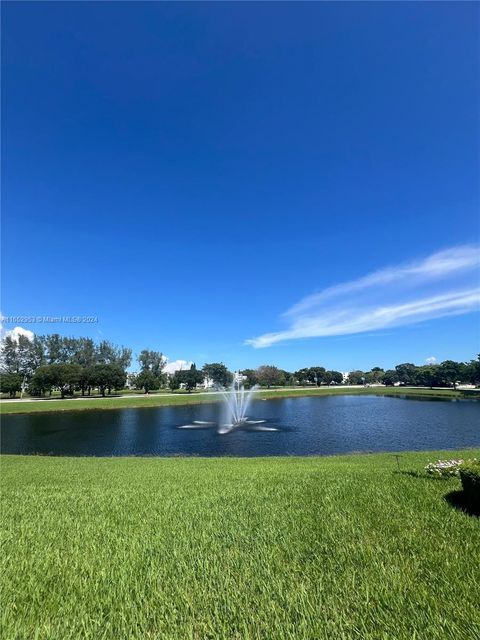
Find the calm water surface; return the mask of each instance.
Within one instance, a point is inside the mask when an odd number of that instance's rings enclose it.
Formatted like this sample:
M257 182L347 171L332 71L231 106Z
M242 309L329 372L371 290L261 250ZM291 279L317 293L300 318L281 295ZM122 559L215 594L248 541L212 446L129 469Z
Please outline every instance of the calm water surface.
M2 452L13 454L46 454L76 456L183 455L214 456L326 455L360 451L395 451L457 448L480 446L480 403L473 400L426 400L370 396L344 396L290 398L252 402L250 418L267 420L267 425L278 427L279 431L267 432L238 430L221 436L212 428L186 430L177 428L196 420L217 421L219 406L214 404L192 406L69 412L54 414L32 414L4 416L2 420L1 441Z

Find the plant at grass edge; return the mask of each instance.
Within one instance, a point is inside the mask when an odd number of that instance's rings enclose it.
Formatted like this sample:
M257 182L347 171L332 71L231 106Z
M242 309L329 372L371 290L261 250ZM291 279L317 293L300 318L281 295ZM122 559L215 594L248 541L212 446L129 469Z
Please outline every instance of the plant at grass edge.
M465 497L475 505L480 506L480 460L476 459L465 461L460 467L459 472Z
M444 477L460 476L459 475L460 466L465 462L462 460L456 460L439 460L434 463L429 463L425 468L426 474Z

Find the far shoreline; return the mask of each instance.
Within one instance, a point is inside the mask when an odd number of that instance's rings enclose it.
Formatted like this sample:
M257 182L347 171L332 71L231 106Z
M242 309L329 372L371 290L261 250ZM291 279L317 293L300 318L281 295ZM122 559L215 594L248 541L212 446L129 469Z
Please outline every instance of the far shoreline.
M153 408L165 406L181 406L217 403L222 400L221 394L214 392L194 392L190 394L167 393L124 395L116 395L91 398L82 396L64 399L57 398L33 399L4 399L0 401L0 415L69 412L96 410L106 410L134 408ZM480 390L455 390L450 388L398 387L372 386L368 387L358 386L343 386L339 387L261 389L256 392L255 400L283 399L287 398L344 395L406 396L429 399L480 399Z

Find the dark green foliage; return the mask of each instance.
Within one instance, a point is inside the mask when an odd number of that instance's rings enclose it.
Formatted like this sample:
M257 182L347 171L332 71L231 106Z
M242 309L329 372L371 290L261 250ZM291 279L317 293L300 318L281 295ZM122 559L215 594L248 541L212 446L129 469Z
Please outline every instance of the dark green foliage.
M230 385L233 379L233 375L227 368L223 363L212 363L203 365L203 372L205 376L213 381L214 385L222 387L226 387Z
M438 376L441 382L442 386L449 386L451 385L455 388L458 381L462 373L462 364L451 360L448 360L441 363L438 368Z
M352 385L361 385L365 384L365 372L364 372L360 370L357 370L350 372L348 378L348 383Z
M155 375L149 370L144 370L139 373L135 378L134 384L137 389L143 389L146 394L153 390L159 389L161 382L160 378Z
M190 368L191 369L178 371L171 377L170 383L170 387L172 390L180 388L181 384L189 392L196 388L197 384L201 384L204 379L204 373L196 369L196 365L192 364Z
M341 384L343 381L343 377L342 373L334 370L330 371L326 371L325 378L325 383L328 384Z
M323 367L317 367L303 368L292 374L293 379L300 385L307 385L311 384L317 386L335 384L341 384L343 381L343 376L341 372L333 370L327 370Z
M175 375L179 372L175 372L174 374L169 377L168 385L171 391L179 390L181 382L178 375Z
M2 339L0 347L1 363L1 368L3 372L20 374L22 378L29 379L37 368L45 363L42 340L36 335L32 341L26 335L19 335L17 339L7 336Z
M284 382L283 383L284 385L293 386L295 385L295 377L293 373L285 370L280 370L283 377Z
M142 350L137 359L140 365L142 373L147 371L153 374L155 377L160 378L162 374L163 369L166 363L166 359L161 352L154 351L145 349L146 350Z
M125 371L131 364L132 349L117 346L107 341L101 341L97 349L96 362L102 364L113 365Z
M417 374L416 379L417 383L421 386L426 386L431 388L435 386L441 386L441 379L439 371L439 367L436 365L425 365L417 368Z
M92 366L96 363L97 355L94 341L90 338L78 338L77 340L72 358L75 363L83 367L88 367Z
M79 365L71 364L54 364L52 365L45 365L38 368L32 378L30 384L31 389L34 395L42 395L45 391L54 387L60 390L62 398L66 395L72 395L75 387L79 382L82 369Z
M379 367L374 367L370 371L365 373L365 382L368 384L377 384L382 383L384 375L384 370Z
M89 385L93 387L97 387L102 395L104 396L106 390L111 391L111 389L120 389L124 388L126 380L126 375L124 370L120 366L111 364L98 364L88 369L87 380Z
M51 391L53 385L52 380L54 375L50 375L50 367L56 365L45 365L37 369L32 377L29 382L28 389L29 394L33 396L42 396L47 392Z
M480 506L480 460L472 460L464 463L460 466L460 477L462 482L462 486L466 496L473 504Z
M398 376L398 380L401 384L406 385L413 385L417 384L417 374L418 376L417 368L414 364L408 363L403 363L405 364L400 364L395 367Z
M69 364L87 367L97 364L113 364L125 370L131 363L131 349L116 346L107 341L103 341L96 345L92 339L83 337L78 338L61 336L57 333L45 336L34 336L33 341L22 335L15 339L7 335L2 341L1 349L2 357L2 369L10 373L21 373L30 377L35 372L37 368L44 365Z
M396 371L394 370L386 370L383 376L383 383L387 386L392 386L397 383L398 383L398 375Z
M30 381L29 391L33 396L42 395L53 388L60 389L62 398L67 394L72 395L75 388L80 388L83 394L87 388L97 388L104 396L106 390L123 388L125 384L126 374L119 366L115 365L100 364L83 368L76 364L53 364L39 367Z
M304 385L307 381L307 373L308 369L306 368L301 368L303 369L298 370L293 373L295 380L299 385Z
M246 376L246 381L245 379L244 384L246 388L250 388L258 384L258 379L256 373L256 371L252 369L245 369L240 372L243 376Z
M8 374L0 374L0 392L3 394L8 394L12 398L16 397L16 393L21 391L22 387L23 377L19 374L12 373Z

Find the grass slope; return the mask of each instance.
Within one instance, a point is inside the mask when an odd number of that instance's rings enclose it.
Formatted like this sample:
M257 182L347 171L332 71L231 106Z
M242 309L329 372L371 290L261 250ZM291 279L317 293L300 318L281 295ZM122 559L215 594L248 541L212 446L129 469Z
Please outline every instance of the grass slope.
M396 472L392 454L324 458L190 459L127 458L103 459L4 456L2 460L3 490L2 605L2 639L207 639L385 639L472 640L480 637L480 520L451 507L444 496L460 487L458 479L442 480ZM426 463L442 456L441 452L403 454L400 459L403 471L421 471ZM448 453L448 457L480 455L480 450Z
M43 400L24 402L6 401L0 403L0 414L63 411L68 410L109 409L196 404L214 402L221 400L221 395L216 393L194 393L192 394L146 395L139 397L112 397L85 399ZM263 390L254 396L259 399L323 395L402 395L406 394L424 397L462 397L461 393L452 389L400 388L392 387L350 388L332 387L334 388L287 389Z

